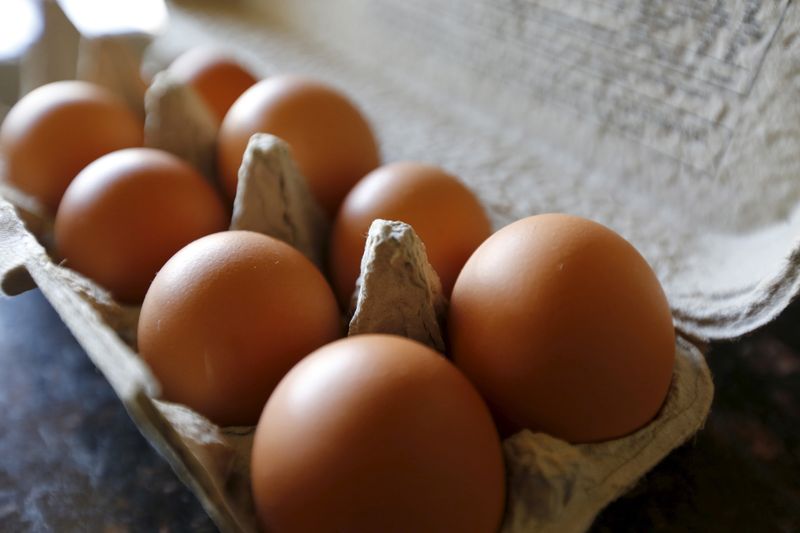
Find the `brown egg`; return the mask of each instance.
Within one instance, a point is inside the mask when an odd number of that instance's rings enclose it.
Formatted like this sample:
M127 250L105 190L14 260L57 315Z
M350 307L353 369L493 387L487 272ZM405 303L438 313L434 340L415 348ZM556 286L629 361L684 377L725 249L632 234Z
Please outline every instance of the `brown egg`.
M485 211L473 193L456 178L437 167L414 162L402 162L384 165L372 172L357 184L345 199L335 219L331 242L329 266L337 295L342 305L349 304L358 277L368 229L375 218L403 221L411 225L425 244L429 261L440 277L445 294L449 294L462 267L472 253L491 233L491 226Z
M55 219L55 240L58 253L65 259L67 266L87 276L106 288L119 300L128 303L140 303L157 271L180 248L199 237L225 229L228 221L226 209L209 183L188 164L166 152L145 148L131 148L110 153L93 162L78 174L65 193Z
M522 219L498 231L473 254L460 274L453 291L448 320L452 356L457 365L470 377L507 429L531 428L573 442L594 442L625 436L650 422L660 409L671 383L675 351L675 337L668 301L653 271L632 245L604 226L582 218L560 214L546 214Z
M260 82L246 91L231 108L221 126L218 142L218 156L219 172L224 186L231 198L235 197L238 172L247 143L254 133L260 132L273 134L288 142L300 170L308 181L310 189L322 207L332 216L346 194L359 179L379 164L379 154L377 144L369 125L360 112L344 95L320 82L296 76L274 76Z
M504 468L499 438L486 405L469 381L448 361L429 348L405 338L386 335L358 335L324 346L300 362L280 383L266 405L256 430L252 451L251 474L255 506L265 530L287 532L328 531L369 532L496 532L504 510Z
M141 146L143 138L143 124L125 105L123 101L105 89L89 83L76 81L61 81L42 86L25 95L9 112L0 128L0 154L5 159L7 180L21 190L35 197L46 207L55 212L65 190L74 177L87 165L102 155L124 148Z
M242 93L257 82L256 78L242 66L239 62L223 53L207 48L194 48L179 56L169 67L169 71L177 81L193 87L200 95L208 105L217 120L221 123L230 107Z
M291 367L310 352L340 336L341 323L333 293L320 272L299 252L285 243L258 233L242 231L229 231L208 236L193 242L175 254L159 272L148 291L142 308L138 331L139 350L161 383L164 398L190 407L220 425L255 425L271 391Z

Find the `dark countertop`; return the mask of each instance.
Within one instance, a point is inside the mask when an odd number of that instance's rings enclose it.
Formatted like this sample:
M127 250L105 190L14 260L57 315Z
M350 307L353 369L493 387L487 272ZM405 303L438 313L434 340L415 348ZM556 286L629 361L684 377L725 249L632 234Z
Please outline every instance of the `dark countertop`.
M105 379L88 358L38 289L0 302L0 417L3 429L0 433L0 531L100 531L110 533L129 531L145 532L216 531L213 525L192 493L181 484L168 465L141 436Z
M106 382L38 291L0 301L0 410L4 429L0 434L0 531L215 531L200 505L138 432ZM742 340L713 346L708 358L716 384L716 396L707 425L693 440L676 450L622 498L607 508L598 518L592 531L648 531L757 532L800 531L800 304L793 305L772 325Z

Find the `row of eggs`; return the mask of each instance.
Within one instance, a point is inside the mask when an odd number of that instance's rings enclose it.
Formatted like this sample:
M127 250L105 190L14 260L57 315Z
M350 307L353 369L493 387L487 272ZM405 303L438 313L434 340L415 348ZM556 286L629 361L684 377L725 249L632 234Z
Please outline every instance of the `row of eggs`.
M0 148L9 181L55 212L55 246L67 265L97 281L122 302L142 304L138 338L139 351L161 382L163 397L189 406L221 425L258 425L251 462L254 500L263 525L269 530L378 529L389 522L404 530L491 531L499 526L504 506L504 478L500 436L528 427L574 442L594 442L627 435L653 419L664 400L672 377L674 334L667 300L652 270L631 244L598 223L567 215L539 215L516 222L494 233L479 201L459 180L435 166L406 162L380 166L378 144L363 114L346 96L320 82L295 76L273 76L259 82L235 61L196 50L176 60L169 72L199 92L219 122L217 187L207 182L195 169L171 154L142 147L142 121L104 89L81 82L59 82L29 92L9 113L0 130ZM375 217L406 221L419 233L450 302L446 323L449 360L413 341L383 334L342 338L342 309L346 310L358 276L367 228ZM251 134L269 132L287 141L315 199L334 220L327 273L322 273L297 250L269 236L226 229L242 156Z

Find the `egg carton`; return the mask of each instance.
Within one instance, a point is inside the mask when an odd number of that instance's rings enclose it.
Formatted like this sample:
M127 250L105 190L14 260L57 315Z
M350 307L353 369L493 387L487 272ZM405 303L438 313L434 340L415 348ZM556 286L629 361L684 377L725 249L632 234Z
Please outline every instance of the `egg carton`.
M31 202L17 191L5 188L0 196L0 287L7 296L38 286L117 393L139 429L172 466L176 473L196 494L221 531L257 531L250 491L249 459L254 427L219 427L187 407L158 400L159 384L135 350L138 308L120 306L102 287L56 262L40 241L47 242L53 221L29 209ZM710 407L713 389L709 371L698 348L678 336L673 378L665 404L654 421L630 436L596 444L573 445L542 433L522 431L504 440L503 445L508 478L508 499L503 531L584 531L603 507L623 493L673 449L683 443L701 427ZM441 335L431 336L427 328L417 339L441 348ZM242 207L234 212L234 226L253 229L236 215L246 210ZM39 232L39 240L31 230Z
M107 292L88 279L58 263L42 243L51 243L52 220L37 209L33 200L5 186L0 210L1 288L9 296L37 285L111 384L140 430L170 463L181 479L192 488L222 531L255 531L256 527L249 486L249 459L253 427L220 428L186 407L158 400L159 384L135 351L138 308L118 305ZM710 406L713 388L703 357L693 345L680 337L676 344L676 361L672 385L662 410L654 421L631 436L598 444L573 445L543 434L522 431L503 442L509 482L504 531L582 531L588 527L595 515L701 426ZM247 149L242 185L235 204L232 228L257 230L284 238L319 262L319 244L312 241L316 231L288 231L279 227L289 219L300 228L313 228L319 216L303 202L304 192L282 198L281 191L293 190L269 178L295 175L296 170L283 143L270 136L256 136ZM152 88L161 102L177 102L176 124L204 124L202 109L196 97L180 98L189 89L156 79ZM185 157L203 152L194 144L209 138L190 127L192 135L179 143L178 151ZM441 334L430 335L437 321L429 320L430 325L417 339L442 349ZM369 320L357 312L353 325L363 332ZM162 129L170 129L171 118L163 117L154 123ZM252 194L265 201L248 201ZM368 309L369 303L359 302L359 308ZM151 143L160 136L150 134ZM401 331L414 338L414 332ZM287 182L301 188L295 180ZM148 129L154 125L148 117Z
M0 190L0 290L10 296L38 286L114 389L141 432L166 459L184 483L192 489L221 531L257 531L249 484L249 459L253 427L219 427L186 407L159 400L159 384L134 348L138 308L118 305L104 289L59 263L52 253L52 221L33 200L4 184ZM604 506L625 492L664 457L700 429L710 409L714 389L710 374L700 349L678 331L673 378L666 401L654 421L629 436L601 443L574 445L544 434L522 431L503 440L508 482L508 499L502 530L506 532L585 531ZM292 242L319 264L319 239L325 222L305 201L302 189L282 198L271 178L294 175L293 164L278 142L262 138L263 154L250 164L250 176L268 176L245 181L252 195L272 199L266 210L254 210L243 193L238 195L231 227L255 229ZM209 156L215 134L198 98L187 88L164 78L156 79L146 98L146 142L179 154L210 176L213 172ZM141 101L128 81L142 47L120 46L120 39L104 38L83 45L83 77L112 88L125 87L130 102ZM476 191L489 208L497 227L509 214L484 182ZM187 8L172 6L182 29L205 16ZM289 219L298 221L295 228L281 228L287 217L273 215L277 207L291 212ZM168 39L151 51L151 62L171 46ZM435 337L423 326L421 340L437 345ZM436 158L436 146L428 146L429 158ZM181 8L192 14L180 19ZM303 186L290 178L290 186Z
M219 427L184 406L158 400L159 384L134 348L138 308L119 306L104 289L68 268L59 265L26 226L19 213L46 229L53 223L8 202L15 195L6 189L0 204L0 287L7 296L16 294L37 285L121 399L132 419L152 445L166 458L183 482L193 490L221 531L257 531L250 491L249 457L254 427ZM502 441L508 479L508 497L503 532L585 531L600 510L623 493L670 452L694 434L702 425L710 408L714 388L708 368L698 348L679 335L675 348L675 368L667 399L654 421L627 437L600 443L573 445L545 434L522 431Z

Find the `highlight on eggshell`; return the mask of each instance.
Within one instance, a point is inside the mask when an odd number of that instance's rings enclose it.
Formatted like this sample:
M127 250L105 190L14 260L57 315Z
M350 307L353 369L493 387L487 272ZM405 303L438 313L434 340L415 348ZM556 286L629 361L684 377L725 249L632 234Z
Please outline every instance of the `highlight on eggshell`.
M265 235L248 231L225 231L198 239L178 251L159 272L145 296L138 327L138 350L161 384L163 399L188 406L221 426L255 424L272 390L293 365L315 349L340 337L342 333L341 322L335 298L327 282L311 261L286 243Z
M228 219L227 209L209 183L191 166L169 153L149 148L130 148L109 153L94 161L81 171L68 187L57 211L54 228L56 249L66 266L87 276L111 292L114 297L124 303L140 303L156 273L173 254L188 243L205 235L226 229Z
M270 397L257 426L252 448L251 473L254 506L264 529L278 531L409 531L496 532L500 526L505 503L505 474L500 440L488 409L473 386L452 363L428 347L405 338L389 335L357 335L328 344L304 358L284 377Z
M499 230L480 246L466 263L453 289L447 321L451 356L482 394L507 433L528 427L571 442L598 442L625 436L646 425L658 414L671 384L675 354L675 335L669 304L655 273L634 247L615 232L593 221L562 214L545 214L522 219Z

